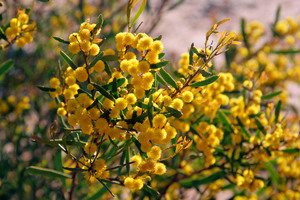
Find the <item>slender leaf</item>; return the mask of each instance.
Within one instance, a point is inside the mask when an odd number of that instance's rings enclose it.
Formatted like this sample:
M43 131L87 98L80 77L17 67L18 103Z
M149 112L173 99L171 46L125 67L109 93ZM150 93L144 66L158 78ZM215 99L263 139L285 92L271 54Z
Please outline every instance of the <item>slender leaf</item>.
M274 166L271 162L267 162L266 164L266 168L268 172L269 173L271 178L273 182L278 183L280 183L280 178Z
M281 95L282 91L277 91L279 92L275 92L267 94L261 97L262 100L267 100L279 95L280 93Z
M285 153L292 154L296 153L300 153L300 149L298 148L291 148L289 149L288 149L280 150Z
M8 41L8 39L5 34L2 28L0 26L0 39L5 39L3 40ZM0 14L0 16L1 16L1 15Z
M97 83L93 83L94 86L97 90L98 91L104 96L109 99L113 101L115 101L115 98L107 91L101 86L96 84Z
M265 134L266 134L266 130L265 129L261 123L257 118L255 118L255 122L259 130Z
M168 61L163 61L155 64L151 64L150 67L151 69L155 69L160 68L168 64L170 62Z
M112 76L111 70L110 69L107 63L107 62L104 61L105 67L105 69L104 69L106 73L110 76Z
M233 130L232 128L229 120L222 110L218 110L217 113L219 116L222 123L225 127L227 130L232 132Z
M241 128L242 132L244 133L247 138L248 136L248 140L251 136L251 135L247 130L240 119L238 118L240 117L236 117L238 124Z
M92 200L101 199L101 198L107 191L108 190L104 187L101 187L100 190L99 189L96 193L89 197L84 200ZM110 188L111 186L111 184L107 184L107 187Z
M162 59L165 55L165 53L160 53L158 56L159 59Z
M70 44L70 42L58 37L53 37L53 39L57 40L59 42L66 44Z
M153 127L153 120L152 122L153 118L153 96L151 95L149 99L148 106L147 107L149 122L151 127Z
M93 67L102 57L103 56L103 52L100 52L94 59L91 63L90 66L89 64L87 68L89 69Z
M67 174L51 169L44 168L33 166L31 166L27 168L26 171L28 173L39 175L41 175L53 178L71 178L71 176Z
M203 77L208 77L212 75L212 73L207 71L202 70L198 71L201 73Z
M42 86L36 86L41 90L47 92L54 92L57 90L55 88L51 88Z
M170 74L166 72L162 67L159 71L160 73L160 74L165 81L166 82L170 85L177 90L178 88L178 87L175 81L170 75Z
M195 186L206 185L211 183L219 179L221 179L225 177L226 173L223 171L218 171L220 172L216 172L216 173L201 179L197 178L198 179L193 178L185 180L179 181L178 183L182 186L186 188L190 188Z
M131 22L131 26L130 24L131 28L135 23L143 11L145 7L147 0L143 0L138 10L133 18Z
M64 59L70 66L73 70L76 70L77 67L71 59L65 52L61 51L60 53L61 55Z
M198 87L208 85L216 81L219 77L220 76L212 76L202 81L197 82L190 85L190 86L194 87Z
M153 188L146 184L144 184L143 190L151 195L151 197L155 197L153 198L158 199L160 195L160 193L153 189Z
M62 166L63 169L74 172L84 172L89 170L87 169L75 168L63 167Z
M244 18L242 18L241 21L241 30L243 38L244 43L247 48L248 50L249 48L249 47L247 39L246 31L245 30L246 22Z
M194 43L192 43L190 48L189 51L189 65L191 65L192 67L193 63L193 53Z
M141 150L141 145L139 141L134 137L131 137L131 139L134 143L135 145L138 149L141 156L144 160L147 158L147 154Z
M281 104L282 102L283 101L279 100L276 106L275 113L275 123L279 122L278 121L279 116L281 108Z
M289 49L287 50L271 50L270 53L275 54L296 54L300 53L300 49Z
M165 106L167 107L165 107L168 112L167 115L168 113L168 118L170 114L171 117L172 116L176 117L174 118L179 118L184 114L182 112L171 107Z
M153 39L153 41L160 40L162 39L162 35L159 35L159 36Z
M12 67L14 63L12 60L9 60L5 62L0 65L0 76L4 74L9 71Z

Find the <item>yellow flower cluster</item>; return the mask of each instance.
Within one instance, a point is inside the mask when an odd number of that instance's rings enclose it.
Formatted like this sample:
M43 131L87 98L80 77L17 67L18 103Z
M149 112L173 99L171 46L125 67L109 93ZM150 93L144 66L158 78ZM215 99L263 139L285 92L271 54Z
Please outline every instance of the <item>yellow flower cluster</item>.
M13 18L10 20L9 27L6 28L5 33L6 37L9 38L11 44L13 41L17 41L16 42L19 47L25 47L23 46L27 43L31 43L33 40L32 34L35 34L36 32L36 24L33 20L29 21L29 16L25 13L25 9L24 11L19 11L18 14L17 18Z
M220 143L220 142L223 138L223 131L220 129L211 124L209 124L205 122L200 122L196 129L199 136L198 135L194 135L194 140L196 144L197 150L202 151L205 157L205 166L209 166L214 164L216 161L215 156L214 158L213 152L215 151L215 147L217 147Z
M255 179L253 172L250 170L246 169L246 171L245 169L241 175L237 175L236 179L236 183L239 188L242 189L247 189L251 191L254 191L260 189L264 187L264 183L263 181L259 179Z
M12 107L13 112L17 115L19 115L24 111L22 110L26 110L30 108L30 101L29 97L25 96L18 100L17 102L17 97L12 95L5 100L1 98L0 99L0 114L6 114L11 111L10 110Z
M88 55L94 56L98 54L100 50L99 46L94 42L98 42L97 41L94 37L100 34L101 29L97 29L96 24L90 24L88 19L87 21L81 24L80 29L78 33L73 33L69 36L69 40L70 44L68 46L69 51L74 54L76 54L80 52L81 51Z

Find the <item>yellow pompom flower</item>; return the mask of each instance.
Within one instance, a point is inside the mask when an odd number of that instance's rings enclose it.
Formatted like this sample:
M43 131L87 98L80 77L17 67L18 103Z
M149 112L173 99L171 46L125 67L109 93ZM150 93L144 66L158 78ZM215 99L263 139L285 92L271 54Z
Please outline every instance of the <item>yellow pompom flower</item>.
M140 155L134 155L131 159L132 162L134 162L132 165L136 167L139 165L140 165L140 164L142 161L142 159Z
M97 147L95 143L91 142L87 142L85 146L84 145L84 150L87 154L92 155L95 153L96 153L97 149Z
M135 95L132 93L131 93L126 96L126 100L129 105L135 104L137 100Z
M123 40L124 41L122 41L124 45L128 45L126 46L132 45L133 41L134 43L135 37L132 33L126 32L124 35Z
M156 115L153 119L153 126L156 128L162 128L164 125L165 127L165 125L167 121L167 117L166 119L165 115L161 114Z
M166 166L162 163L156 163L154 170L154 174L161 175L165 173L166 171Z
M182 95L182 99L185 103L189 103L193 101L194 97L193 93L189 91L185 91Z
M120 110L124 110L127 106L127 101L123 98L122 97L117 99L116 99L115 103L115 107Z
M85 67L78 67L75 71L75 75L76 79L80 82L84 82L88 79L88 75L87 71Z
M21 37L17 39L16 42L17 45L22 48L23 47L24 47L26 43L26 39L23 37Z
M101 60L99 60L94 66L94 70L97 72L101 72L105 69L105 65L103 61Z
M105 110L106 108L106 110L111 108L114 107L114 102L109 99L106 98L103 102L103 106Z
M98 45L97 44L93 44L91 45L90 54L91 56L95 56L99 53L100 49Z
M137 99L142 99L145 95L145 90L141 88L135 88L134 92L134 96L135 95Z
M58 107L57 114L60 116L65 116L67 114L67 110L66 112L65 108L61 107L59 109Z
M28 15L24 13L23 13L19 15L18 18L18 19L21 23L26 24L28 23L29 19Z
M51 88L56 88L61 84L59 79L54 77L55 78L51 78L49 82Z
M158 160L160 159L162 150L159 148L161 147L155 146L154 145L148 153L147 152L148 158L150 158L157 161Z
M146 61L143 61L139 62L138 66L137 66L140 73L144 73L144 74L148 72L149 72L150 68L150 64Z
M68 45L68 50L73 54L77 54L81 50L79 45L77 41L73 42L69 42L71 43Z
M139 40L137 45L137 49L138 51L142 51L150 49L151 46L153 42L153 39L151 37L147 36L148 37L144 37Z
M175 98L172 102L171 107L177 110L181 110L183 106L183 101L181 99L177 98Z
M161 41L157 40L153 42L151 46L151 51L153 51L157 53L160 53L163 49L163 45Z

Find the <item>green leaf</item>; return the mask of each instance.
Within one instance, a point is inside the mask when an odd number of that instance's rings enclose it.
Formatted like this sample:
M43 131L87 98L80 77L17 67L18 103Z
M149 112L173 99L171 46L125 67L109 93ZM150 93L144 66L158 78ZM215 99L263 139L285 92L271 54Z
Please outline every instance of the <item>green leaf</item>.
M101 179L97 178L97 179L104 187L113 197L116 197L112 192L110 189Z
M70 42L58 37L52 37L59 42L66 44L70 44Z
M71 176L67 174L51 169L44 168L33 166L31 166L27 168L26 171L28 173L39 175L41 175L53 178L71 178Z
M221 179L225 177L226 173L223 171L218 171L220 172L216 172L216 173L201 179L197 178L196 179L194 178L189 179L180 181L179 182L180 185L186 188L191 188L195 186L197 187L201 185L206 185L211 183L219 179Z
M131 137L131 139L134 143L135 145L138 149L141 156L144 160L148 157L146 153L141 150L141 145L139 141L134 137Z
M126 163L130 163L130 156L129 147L128 147L125 152L126 152ZM129 164L127 165L126 166L126 173L128 177L130 174L130 164Z
M142 123L144 120L148 115L148 113L146 112L137 117L130 119L126 120L126 122L130 124L134 124L138 122Z
M249 48L249 44L248 46L246 31L245 30L246 22L244 18L242 18L241 21L241 30L243 38L244 43L247 48L248 50Z
M153 41L160 40L162 39L162 35L159 35L159 36L153 39Z
M8 72L12 67L14 63L12 60L8 60L6 61L0 65L0 76Z
M165 56L165 53L159 53L158 58L161 59Z
M64 59L70 66L73 70L76 70L77 67L71 59L65 52L61 51L60 53L61 55Z
M54 92L57 90L55 88L51 88L42 86L36 86L41 90L47 92Z
M145 185L144 183L143 190L151 195L151 197L155 197L153 198L158 199L160 195L160 193L153 189L153 188L146 184Z
M168 61L163 61L155 64L151 64L150 67L151 69L155 69L160 68L168 64L170 62Z
M275 28L277 23L279 20L281 8L281 6L278 6L276 11L275 20L272 26L273 37L274 36L278 36L279 35L276 30Z
M147 107L149 122L151 127L153 127L153 120L152 122L153 118L153 96L151 95L149 99L148 106Z
M208 77L212 75L212 73L207 71L202 70L198 71L201 73L203 77Z
M137 101L135 105L139 107L144 109L148 109L148 104L146 104L140 101ZM161 111L161 108L158 107L153 105L154 111Z
M280 115L281 105L282 101L280 100L279 100L276 106L275 113L275 123L279 122L278 121L279 113Z
M248 136L248 140L251 136L251 135L247 130L240 119L238 118L240 117L236 117L238 124L241 128L242 132L244 133L247 138Z
M262 96L261 99L263 100L267 100L279 95L280 93L281 95L282 91L278 91L276 92L270 93Z
M104 61L117 61L118 60L118 56L116 55L106 55L102 57L101 60Z
M92 84L97 90L98 91L104 96L109 99L113 101L114 103L115 99L108 91L106 91L102 86L95 84L97 83L92 83Z
M100 52L94 59L91 63L92 64L88 65L87 69L89 69L93 67L102 57L103 56L103 52Z
M155 74L157 73L153 71L151 72L153 75L157 80L159 82L165 86L168 87L167 83L157 74Z
M202 81L197 82L190 85L190 86L194 87L198 87L208 85L216 81L219 77L220 76L215 76L217 75L213 76L212 76Z
M269 161L269 162L266 163L266 168L268 172L269 173L271 178L273 182L278 183L280 182L280 178L273 164Z
M177 90L178 90L178 87L175 81L170 75L170 74L166 72L162 67L159 71L160 73L160 74L165 81L166 82L170 85Z
M62 152L59 150L58 150L55 155L54 158L54 163L55 169L63 173L63 169L62 156ZM62 178L61 180L64 186L66 187L66 183L65 179Z
M145 7L147 0L143 0L138 10L133 18L131 22L131 26L130 24L131 28L135 23L143 11Z
M109 90L109 91L113 89L113 82L111 82L107 84L102 86L104 89ZM121 87L125 82L125 78L119 78L121 79L117 79L116 83L117 81L117 87Z
M259 130L265 134L266 134L266 131L260 121L256 118L255 117L255 122Z
M5 34L2 28L0 26L0 39L3 39L8 42L8 39ZM0 14L0 16L1 16L1 15Z
M189 51L189 65L191 65L192 67L193 63L193 53L194 43L192 43L190 48Z
M287 50L271 50L270 53L275 54L296 54L300 53L300 49L289 49Z
M219 116L222 123L225 127L227 130L232 132L233 130L232 128L229 120L222 110L218 110L217 113Z
M85 109L87 110L91 110L90 109L97 106L99 101L97 98L96 98L94 102L89 106Z
M88 171L88 169L75 168L63 167L62 166L63 169L74 172L81 172Z
M98 17L98 21L97 28L100 29L102 27L103 23L103 19L101 13Z
M280 150L285 153L292 154L296 153L300 153L300 149L298 148L291 148L289 149L288 149Z
M165 107L168 112L168 113L165 114L166 117L174 116L175 118L179 118L184 114L182 112L171 107L165 106L167 107Z
M107 63L107 62L104 61L105 67L105 72L110 76L112 76L111 70L110 69Z
M49 0L39 0L37 1L45 2L49 2Z
M126 151L123 151L122 156L121 155L119 166L120 166L117 174L118 176L118 178L121 174L123 166L125 166L124 163L125 158L126 154Z

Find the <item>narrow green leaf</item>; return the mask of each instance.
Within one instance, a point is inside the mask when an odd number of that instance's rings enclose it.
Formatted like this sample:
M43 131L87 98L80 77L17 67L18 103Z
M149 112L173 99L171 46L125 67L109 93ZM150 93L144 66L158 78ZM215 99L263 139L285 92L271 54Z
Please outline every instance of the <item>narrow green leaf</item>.
M87 69L89 69L93 67L102 57L103 56L103 52L100 52L94 59L91 63L92 64L88 65Z
M14 63L12 60L8 60L6 61L0 65L0 76L8 72L12 67Z
M125 158L126 154L126 151L123 151L122 156L121 155L119 166L120 166L117 174L118 176L119 177L120 177L122 170L123 166L125 166L124 163Z
M113 197L116 197L112 192L110 189L101 179L97 178L97 179L106 189Z
M5 34L2 28L0 26L0 39L3 39L8 42L8 39ZM1 15L0 14L0 16L1 16Z
M155 197L153 198L158 199L160 195L160 193L153 189L153 188L146 184L145 185L144 183L143 190L151 195L151 197Z
M292 154L296 153L300 153L300 149L298 148L291 148L289 149L288 149L280 150L285 153Z
M104 89L109 90L109 91L113 89L113 82L111 82L107 84L102 86ZM117 87L121 87L125 82L125 78L119 78L121 79L117 79Z
M54 92L57 90L55 88L51 88L42 86L36 86L41 90L47 92Z
M300 53L300 49L289 49L287 50L271 50L270 53L275 54L296 54Z
M233 130L232 128L229 120L222 110L218 110L217 113L219 116L222 123L225 127L227 130L232 132Z
M282 101L280 100L279 100L276 106L275 113L275 123L279 122L278 121L279 113L280 115L281 105Z
M194 43L192 43L190 48L189 51L189 65L191 65L192 67L193 63L193 53Z
M138 122L142 123L144 120L148 115L148 113L146 112L142 114L141 115L131 119L126 120L126 122L130 124L134 124Z
M31 166L27 168L26 171L28 173L39 175L41 175L53 178L71 178L71 176L67 174L51 169L44 168L33 166Z
M103 19L101 13L98 17L98 21L97 28L100 29L102 27L103 23Z
M241 21L241 30L243 38L244 43L247 48L248 50L249 48L249 47L247 39L246 31L245 30L246 22L244 18L242 18Z
M263 100L267 100L279 95L280 93L281 95L282 91L277 91L279 92L275 92L264 95L260 98Z
M115 98L118 98L118 89L116 76L113 80L112 85L112 93Z
M126 163L130 163L130 157L129 146L126 150ZM130 165L128 165L130 164L126 165L126 173L128 177L130 174Z
M159 36L153 39L153 41L160 40L162 39L162 35L159 35Z
M81 172L88 171L88 169L75 168L63 167L62 166L63 169L74 172Z
M71 59L65 52L61 51L60 53L61 55L64 59L70 66L73 70L76 70L77 67Z
M212 73L207 71L202 70L198 71L201 73L203 77L208 77L212 75Z
M275 168L271 162L267 162L266 164L266 168L268 172L269 173L271 178L273 182L278 183L280 182L280 178Z
M280 15L281 7L282 6L278 6L276 12L275 19L273 24L272 27L273 36L278 36L279 35L276 30L275 28L277 23L278 23Z
M255 121L257 126L259 130L265 134L266 134L266 131L260 121L256 118L255 117Z
M111 70L110 69L107 63L107 62L104 61L105 67L105 72L110 76L112 76Z
M177 90L178 88L178 87L175 81L170 75L170 74L166 72L162 67L159 71L160 73L160 74L165 81L166 82L170 85Z
M94 102L89 106L85 109L87 110L91 110L90 109L97 106L99 101L97 98L96 98Z
M106 55L102 57L101 60L104 61L117 61L118 60L118 56L116 55Z
M63 173L64 172L63 169L62 156L62 152L59 150L58 150L55 155L54 158L54 165L56 170L58 170L58 171ZM64 178L61 179L61 180L64 186L66 186L66 182Z
M161 59L165 56L165 53L159 53L158 58Z
M168 112L169 113L164 114L169 117L171 116L174 116L175 118L179 118L184 114L182 112L171 107L165 106L167 107L165 107Z
M190 85L190 86L194 87L198 87L208 85L216 81L219 77L220 76L215 76L217 75L213 76L212 76L202 81L197 82Z
M148 106L147 107L149 122L151 127L153 127L153 120L152 122L153 118L153 96L151 95L149 99Z
M59 42L66 44L70 44L70 42L58 37L53 37L53 39L57 40Z
M266 153L269 155L267 156L271 156L271 153L269 149L265 147L262 148L266 151Z
M225 178L226 174L224 171L218 171L220 172L216 172L216 173L201 179L197 178L198 179L193 178L185 180L184 180L177 182L182 186L186 188L190 188L195 186L206 185L215 181L219 179Z
M134 137L131 137L131 139L134 143L135 145L138 149L141 156L144 160L148 157L146 153L141 150L141 145L138 140Z
M238 118L240 117L236 117L238 124L241 128L242 132L244 133L247 138L248 136L248 140L251 136L251 135L247 130L240 119Z
M160 68L168 64L170 62L168 61L163 61L155 64L151 64L150 67L151 69L155 69Z
M138 10L133 18L131 22L131 26L130 24L131 28L135 23L143 11L145 7L147 0L143 0Z
M109 99L113 101L115 101L115 98L107 91L101 86L96 84L97 83L93 83L93 85L97 90L98 91L104 96Z
M154 77L156 77L157 81L161 83L162 84L167 87L168 86L166 82L157 74L155 74L157 73L153 71L152 73ZM155 76L155 75L156 75L157 76Z
M140 101L138 101L138 103L137 101L135 105L139 107L144 109L148 109L148 104L146 104ZM153 105L154 112L155 111L161 111L161 108L158 107Z
M49 2L49 0L39 0L37 1L45 2Z

